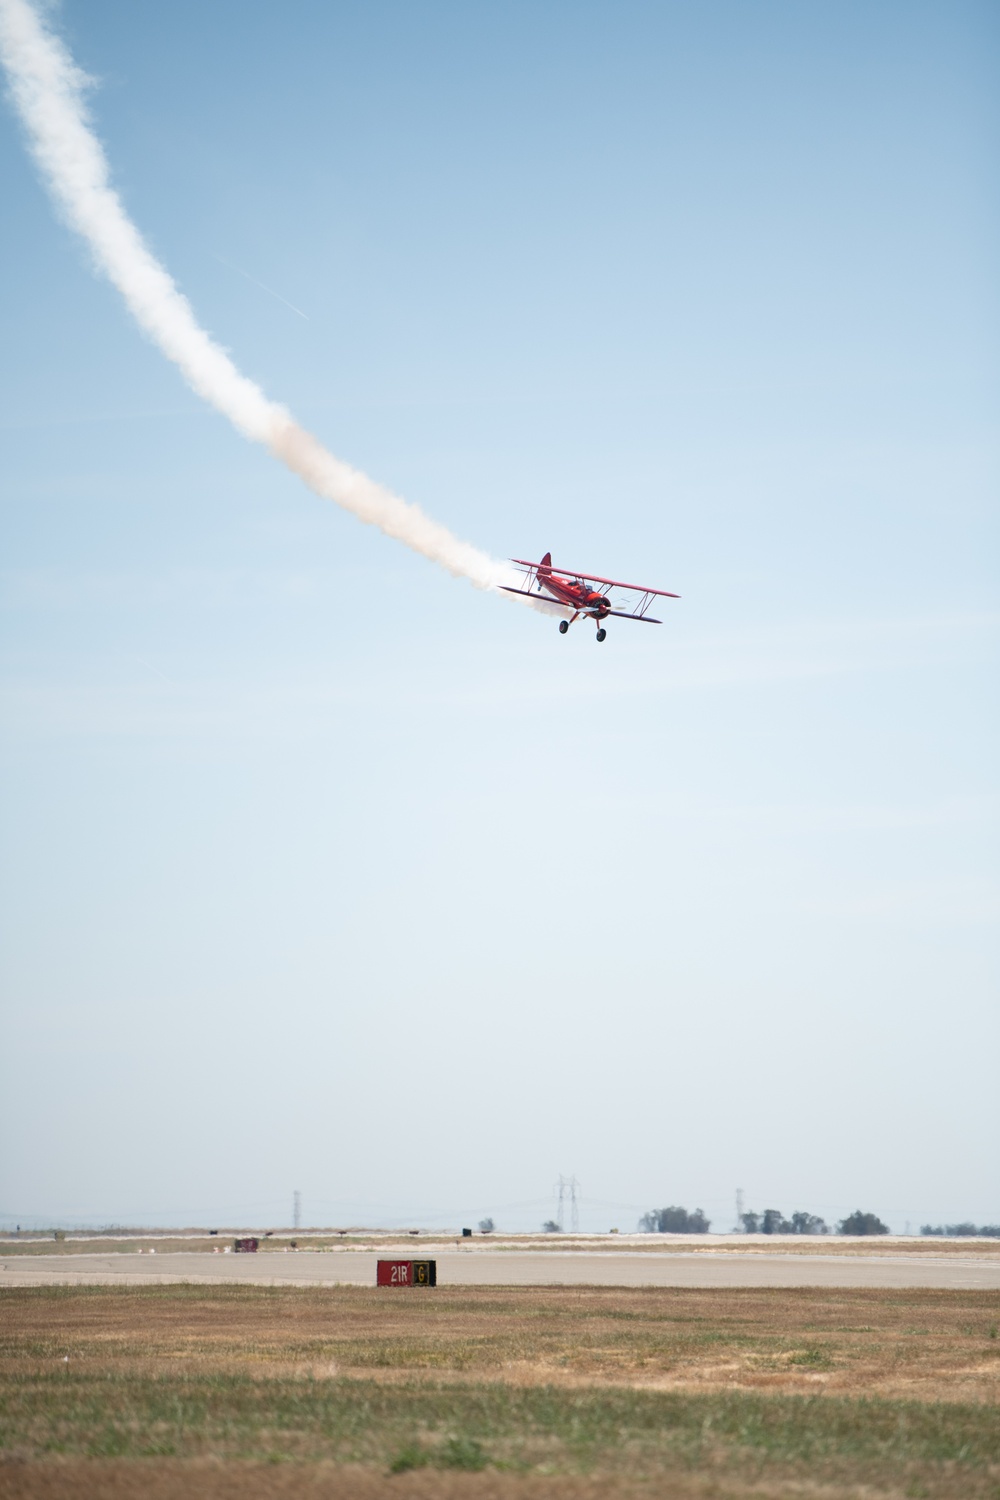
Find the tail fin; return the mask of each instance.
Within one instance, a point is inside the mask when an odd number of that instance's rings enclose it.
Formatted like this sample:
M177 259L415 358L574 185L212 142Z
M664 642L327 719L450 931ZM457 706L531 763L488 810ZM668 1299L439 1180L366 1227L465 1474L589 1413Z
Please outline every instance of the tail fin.
M547 552L542 559L537 569L538 576L543 577L551 575L552 570L551 565L551 552Z

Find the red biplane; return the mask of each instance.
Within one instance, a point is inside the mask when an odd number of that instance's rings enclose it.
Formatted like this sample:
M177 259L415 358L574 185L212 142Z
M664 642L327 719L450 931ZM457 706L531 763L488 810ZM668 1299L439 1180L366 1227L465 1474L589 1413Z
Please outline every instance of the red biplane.
M596 640L603 643L607 633L602 621L611 616L660 624L660 620L650 617L647 612L656 596L677 598L681 596L666 591L628 584L600 577L553 568L550 553L546 553L540 563L511 559L524 573L529 586L523 589L500 585L506 591L572 610L572 617L560 619L559 630L563 635L581 615L594 619L597 625ZM638 596L634 610L613 609L612 590Z

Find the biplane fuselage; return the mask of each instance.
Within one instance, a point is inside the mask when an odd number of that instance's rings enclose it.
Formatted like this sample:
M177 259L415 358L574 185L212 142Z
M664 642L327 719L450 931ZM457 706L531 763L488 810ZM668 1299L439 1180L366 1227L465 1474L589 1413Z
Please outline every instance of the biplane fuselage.
M559 602L579 613L600 619L611 613L611 603L606 594L590 588L584 580L576 580L553 573L551 567L541 563L536 574L540 590L546 592Z

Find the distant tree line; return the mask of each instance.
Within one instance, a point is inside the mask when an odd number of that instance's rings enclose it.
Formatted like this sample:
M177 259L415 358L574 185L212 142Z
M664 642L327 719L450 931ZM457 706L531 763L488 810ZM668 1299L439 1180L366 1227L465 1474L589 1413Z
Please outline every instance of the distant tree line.
M742 1230L748 1234L787 1235L826 1235L832 1231L822 1217L803 1211L795 1211L788 1219L778 1209L770 1208L762 1212L750 1211L741 1215ZM650 1210L640 1218L638 1228L643 1232L708 1234L710 1222L700 1207L690 1212L684 1207L674 1205ZM890 1230L876 1214L858 1209L836 1224L835 1231L839 1235L857 1236L889 1234ZM923 1227L923 1234L978 1234L1000 1236L1000 1226L987 1226L977 1229L973 1224L943 1228ZM544 1227L558 1229L558 1225L552 1224Z
M639 1230L645 1232L708 1234L710 1227L710 1222L700 1207L691 1212L680 1206L671 1206L660 1209L653 1209L643 1215L639 1221Z
M779 1234L824 1235L830 1233L829 1227L821 1217L802 1211L795 1211L788 1220L777 1209L767 1209L760 1213L752 1211L741 1215L742 1229L749 1234ZM889 1234L889 1229L874 1213L864 1212L859 1209L836 1224L836 1233L850 1236Z
M771 1208L759 1213L752 1211L742 1214L741 1219L744 1231L749 1234L797 1234L812 1235L829 1234L829 1228L822 1218L803 1211L795 1211L789 1219L785 1219L781 1211Z
M929 1224L921 1226L921 1234L925 1236L978 1237L1000 1238L1000 1225L987 1225L977 1226L969 1221L957 1224L933 1226Z

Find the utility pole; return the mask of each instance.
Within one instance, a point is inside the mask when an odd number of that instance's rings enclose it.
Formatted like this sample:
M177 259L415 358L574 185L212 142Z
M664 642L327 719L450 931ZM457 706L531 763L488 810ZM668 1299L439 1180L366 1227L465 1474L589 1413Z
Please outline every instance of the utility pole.
M580 1185L574 1175L567 1179L560 1173L557 1184L558 1202L557 1221L561 1233L565 1228L565 1201L568 1196L570 1205L571 1231L575 1234L579 1233L579 1203Z
M293 1194L293 1226L296 1231L300 1230L301 1222L301 1194L299 1190L295 1190Z

